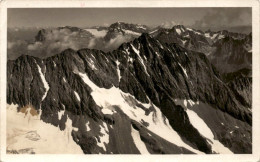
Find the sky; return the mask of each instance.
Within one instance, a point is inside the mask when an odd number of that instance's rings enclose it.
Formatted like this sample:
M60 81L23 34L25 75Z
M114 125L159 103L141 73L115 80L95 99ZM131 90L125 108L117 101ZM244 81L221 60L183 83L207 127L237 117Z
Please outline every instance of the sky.
M178 24L186 25L186 26L198 28L205 28L216 27L214 28L223 27L250 26L252 25L252 17L251 8L211 8L207 7L205 8L16 8L8 9L8 27L56 27L70 25L68 26L87 27L98 25L109 25L117 21L121 21L129 23L142 24L150 26L159 26L157 25L172 26Z

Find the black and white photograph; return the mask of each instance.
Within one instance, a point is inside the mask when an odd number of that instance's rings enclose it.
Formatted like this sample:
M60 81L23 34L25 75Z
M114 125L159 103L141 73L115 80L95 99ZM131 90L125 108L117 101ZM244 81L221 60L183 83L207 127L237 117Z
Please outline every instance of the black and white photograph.
M171 6L165 7L89 7L87 2L80 2L79 7L12 7L6 9L6 43L4 57L5 66L4 75L5 96L0 98L7 104L1 105L1 109L5 109L5 145L1 144L1 152L5 152L7 156L18 154L28 155L63 154L77 155L86 154L147 155L151 154L160 155L206 155L210 154L219 155L253 155L253 133L258 123L253 122L254 110L259 107L253 99L253 90L260 89L253 86L254 74L259 74L259 64L255 69L253 65L255 51L253 47L254 37L259 43L259 33L254 33L253 7L244 6L234 7L177 7Z

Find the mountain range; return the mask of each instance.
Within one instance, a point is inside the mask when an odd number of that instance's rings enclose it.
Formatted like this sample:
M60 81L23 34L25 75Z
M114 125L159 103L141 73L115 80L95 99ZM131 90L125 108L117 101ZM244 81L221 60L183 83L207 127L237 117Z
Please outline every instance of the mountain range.
M109 154L181 154L252 153L252 69L252 34L247 35L225 31L214 32L210 31L205 32L178 25L170 29L157 28L153 29L143 25L126 24L120 21L106 28L81 29L76 27L63 27L53 30L40 30L34 40L42 44L49 40L48 36L58 31L72 35L76 42L82 37L95 42L94 48L125 37L118 47L113 50L108 50L84 48L76 50L70 48L43 58L30 55L21 55L16 59L7 61L7 113L12 115L7 117L8 146L7 153L62 153ZM51 130L49 134L43 132L47 130ZM27 145L20 145L26 141ZM53 144L54 139L58 140Z

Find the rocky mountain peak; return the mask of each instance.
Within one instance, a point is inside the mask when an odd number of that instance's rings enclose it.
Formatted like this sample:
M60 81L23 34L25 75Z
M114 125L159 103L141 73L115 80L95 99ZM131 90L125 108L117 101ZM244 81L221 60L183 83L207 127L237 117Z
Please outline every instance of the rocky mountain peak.
M73 26L66 26L62 27L58 27L58 30L66 29L71 31L72 32L77 32L83 30L81 28Z
M46 31L45 29L43 29L39 30L39 31L35 37L35 41L41 42L45 41L45 37Z
M171 28L173 29L179 29L183 32L185 32L186 28L184 25L176 25Z
M144 32L149 28L144 25L136 24L131 24L123 22L117 22L112 24L111 24L109 28L110 31L119 31L130 30L136 32L140 32L140 33Z
M152 39L152 37L147 33L142 33L140 37L138 37L138 40L142 42L145 41L147 42L148 41Z

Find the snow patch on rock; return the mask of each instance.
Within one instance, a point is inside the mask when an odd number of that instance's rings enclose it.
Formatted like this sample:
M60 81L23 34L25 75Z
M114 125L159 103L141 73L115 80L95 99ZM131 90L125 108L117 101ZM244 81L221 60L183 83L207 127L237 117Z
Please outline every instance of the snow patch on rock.
M107 124L103 122L103 126L100 126L100 132L102 135L100 137L100 142L97 143L98 146L103 148L104 150L105 152L106 150L106 146L104 145L109 143L109 136L108 131L109 133L107 126Z
M178 62L179 65L182 69L186 77L188 78L187 72L185 68L183 68L183 66L179 63Z
M176 31L178 34L179 36L182 32L180 29L176 29Z
M131 125L131 134L134 142L137 148L140 152L142 154L150 154L147 149L146 146L142 140L141 140L139 131L135 130Z
M140 33L139 33L129 30L123 30L126 34L140 36L142 34Z
M63 116L65 111L63 110L62 110L58 112L58 119L61 120L62 116Z
M88 60L90 61L87 61L92 70L97 70L96 66L95 65L93 60L91 59Z
M88 120L86 124L85 124L87 132L88 131L92 130L90 128L90 124Z
M119 79L119 83L120 82L121 76L119 67L120 63L117 59L116 63L117 65L117 71Z
M146 67L143 60L140 55L140 51L138 50L131 44L131 46L134 51L138 56L138 57L144 68L146 74L149 76L148 72L147 71Z
M81 101L79 94L75 91L74 92L74 93L76 97L79 102Z
M45 77L42 72L40 67L36 62L35 60L36 66L37 64L38 71L40 75L42 81L45 89L45 92L42 98L42 101L45 99L49 90L49 86L45 78Z

